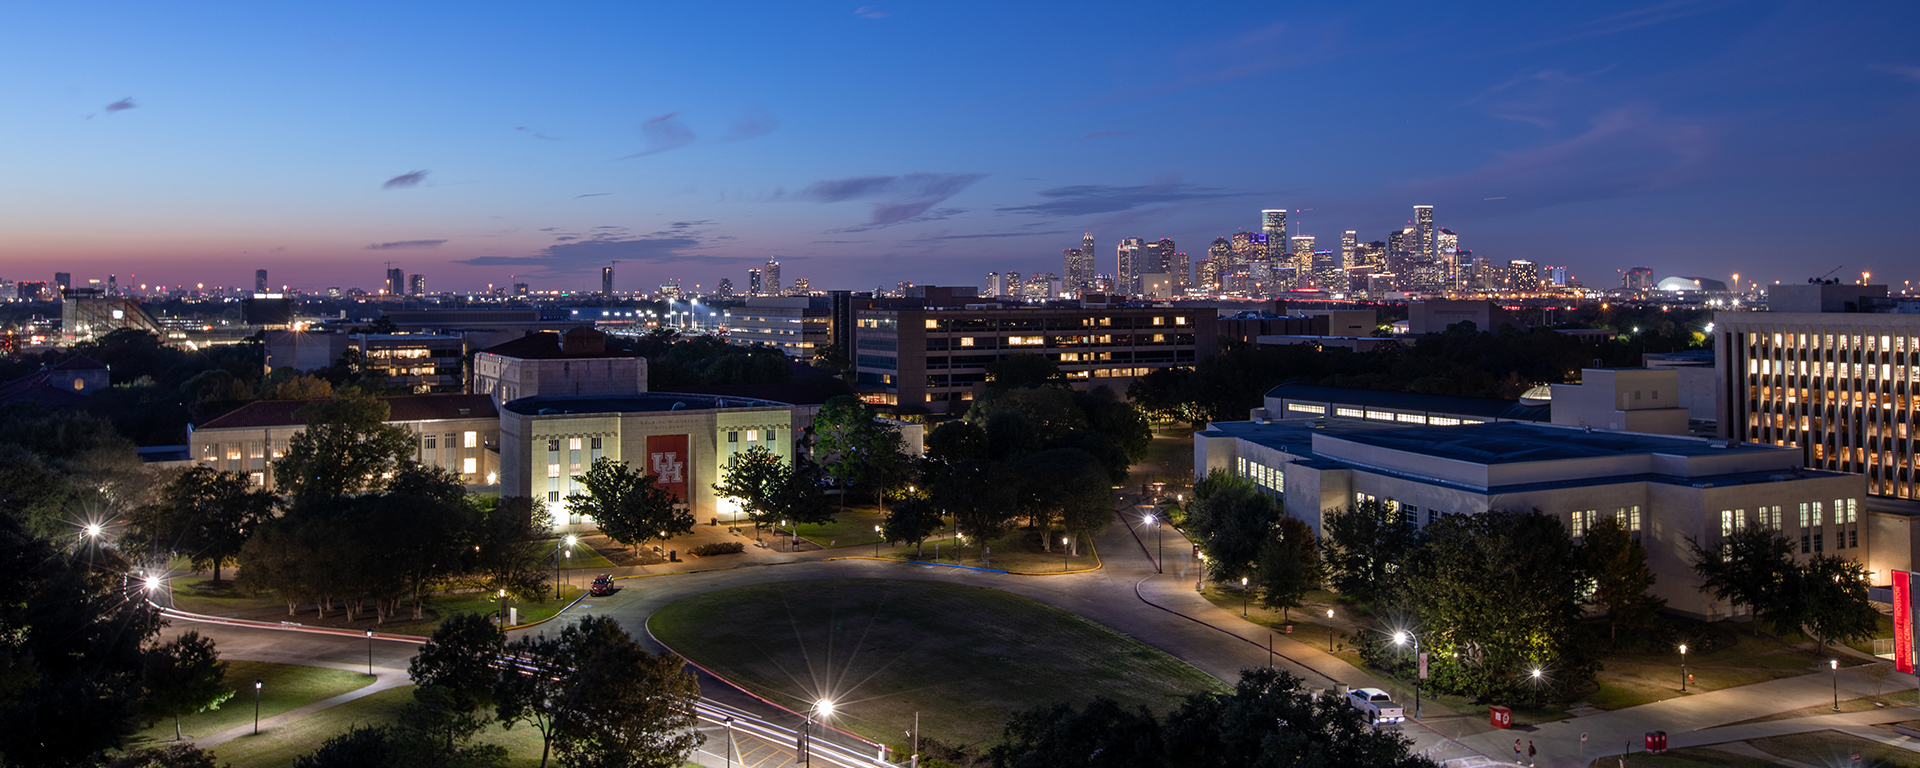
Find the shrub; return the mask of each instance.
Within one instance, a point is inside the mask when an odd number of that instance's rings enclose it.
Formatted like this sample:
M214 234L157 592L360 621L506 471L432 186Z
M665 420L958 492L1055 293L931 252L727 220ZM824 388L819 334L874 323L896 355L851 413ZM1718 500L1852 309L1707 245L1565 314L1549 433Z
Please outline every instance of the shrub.
M744 542L717 542L694 546L687 550L688 554L696 556L709 556L731 554L736 554L744 552Z

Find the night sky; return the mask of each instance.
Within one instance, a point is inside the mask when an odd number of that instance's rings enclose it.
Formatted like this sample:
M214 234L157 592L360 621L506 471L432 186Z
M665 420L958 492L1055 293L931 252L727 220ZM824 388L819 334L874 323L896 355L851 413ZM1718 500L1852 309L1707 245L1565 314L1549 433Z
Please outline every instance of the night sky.
M1424 203L1478 255L1567 266L1590 285L1616 285L1615 269L1642 264L1667 274L1797 281L1822 273L1920 280L1920 3L1471 3L959 3L819 3L6 3L0 13L0 277L40 280L57 270L129 284L198 282L251 286L253 269L268 268L275 285L379 288L384 262L427 275L429 290L473 289L523 279L539 288L598 287L598 267L618 258L619 290L650 290L669 277L710 287L772 256L816 287L867 289L896 282L978 285L986 271L1063 272L1059 252L1093 231L1103 274L1121 237L1172 238L1197 260L1214 237L1258 227L1260 208L1283 207L1328 249L1346 228L1378 241Z

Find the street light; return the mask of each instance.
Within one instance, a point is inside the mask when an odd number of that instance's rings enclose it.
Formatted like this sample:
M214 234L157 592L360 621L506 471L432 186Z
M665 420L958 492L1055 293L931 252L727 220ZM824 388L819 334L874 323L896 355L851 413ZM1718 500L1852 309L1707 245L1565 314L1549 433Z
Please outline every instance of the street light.
M880 535L882 532L882 527L878 525L873 527L876 534L875 555L877 559L880 553L879 551L881 542Z
M1241 590L1243 601L1243 618L1248 617L1247 606L1247 594L1248 578L1243 576L1241 580Z
M254 688L256 692L256 711L255 713L253 735L257 735L258 731L260 704L260 694L263 684L262 680L256 679L254 682Z
M833 702L823 698L815 702L814 706L810 708L806 717L802 740L806 747L801 757L804 764L811 766L810 758L812 750L811 737L811 726L816 715L823 720L831 716L833 711Z
M1421 699L1422 679L1419 661L1421 657L1419 649L1419 640L1416 634L1402 630L1394 632L1393 641L1396 645L1405 645L1410 640L1416 659L1416 706L1415 719L1419 720L1421 712Z
M1837 682L1838 660L1830 660L1830 667L1833 672L1832 678L1833 680L1833 711L1839 712Z
M732 768L733 764L733 730L732 732L733 718L730 716L725 716L723 722L727 731L727 764L728 768Z
M1163 538L1161 535L1161 527L1154 515L1150 514L1146 518L1146 524L1154 526L1156 531L1156 558L1155 563L1157 575L1163 573L1163 561L1164 557Z
M1329 634L1329 654L1333 653L1334 647L1334 629L1331 623L1335 615L1334 610L1330 608L1327 612L1327 617L1329 620L1328 630Z
M374 676L373 665L373 647L374 633L371 629L364 631L368 641L368 668L370 676Z
M1063 537L1062 540L1063 564L1063 572L1067 571L1070 567L1068 562L1069 554L1067 547L1069 542L1068 537Z
M1687 646L1681 643L1678 648L1681 656L1682 674L1682 687L1681 692L1686 693L1689 677L1686 670L1686 662Z

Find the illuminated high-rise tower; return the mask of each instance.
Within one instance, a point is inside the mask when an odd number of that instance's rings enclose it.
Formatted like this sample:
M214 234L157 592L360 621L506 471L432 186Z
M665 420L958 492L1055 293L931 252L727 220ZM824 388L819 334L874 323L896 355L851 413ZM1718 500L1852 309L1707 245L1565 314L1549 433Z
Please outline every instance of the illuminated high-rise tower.
M389 267L386 271L386 286L385 293L389 296L398 296L404 294L406 287L406 276L403 269Z
M1284 249L1287 242L1287 213L1285 209L1267 209L1262 211L1262 227L1261 231L1266 237L1270 259L1276 259L1280 256L1273 252L1278 249Z
M268 271L264 269L260 269L255 271L255 292L260 293L264 293L268 292Z
M761 270L757 268L750 268L748 274L748 289L747 296L754 297L765 295L764 290L763 276Z
M1083 238L1083 247L1063 249L1065 291L1076 294L1083 291L1091 290L1095 269L1096 254L1093 250L1093 236L1088 232Z
M1139 293L1139 279L1145 256L1145 242L1143 238L1131 237L1122 239L1116 250L1116 292L1128 295L1135 295Z
M1357 231L1348 230L1342 233L1341 244L1341 265L1343 269L1352 270L1358 266L1356 250L1358 245Z
M614 267L610 265L602 268L601 273L601 293L604 298L611 298L614 293Z
M770 296L782 296L781 286L780 263L776 260L770 258L764 267L763 272L765 295Z
M1234 261L1234 255L1232 245L1226 237L1217 237L1209 247L1207 260L1213 263L1215 269L1229 269L1235 266Z

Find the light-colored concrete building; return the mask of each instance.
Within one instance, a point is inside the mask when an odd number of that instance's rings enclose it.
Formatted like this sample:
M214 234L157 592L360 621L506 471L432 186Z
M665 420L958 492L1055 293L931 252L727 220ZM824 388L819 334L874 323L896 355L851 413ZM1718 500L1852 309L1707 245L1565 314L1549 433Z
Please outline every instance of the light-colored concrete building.
M442 467L460 476L469 489L483 490L498 483L498 412L490 398L474 395L450 394L380 398L392 410L387 424L401 427L414 435L416 450L413 458L426 465ZM195 462L215 469L248 475L254 483L270 490L277 488L270 462L284 455L290 438L305 430L305 420L296 413L311 400L254 401L190 429L189 452Z
M790 357L802 360L811 359L817 350L832 343L832 301L830 297L751 297L741 306L730 309L728 341L742 345L763 344L777 348Z
M1214 423L1194 436L1196 477L1219 468L1249 479L1284 500L1287 512L1319 529L1325 513L1371 499L1384 502L1408 525L1424 527L1440 517L1498 510L1536 510L1559 517L1576 538L1601 517L1616 517L1638 535L1658 580L1653 590L1673 611L1704 618L1730 618L1735 610L1700 592L1688 558L1688 539L1709 543L1744 527L1758 525L1780 529L1808 556L1829 553L1861 560L1883 581L1891 568L1906 568L1906 559L1879 557L1873 548L1873 532L1860 505L1866 490L1861 476L1801 468L1798 450L1678 436L1632 434L1521 422L1393 428L1352 418L1324 418Z
M404 387L416 394L460 392L464 389L466 342L462 336L454 334L405 333L397 334L351 334L292 330L266 333L266 369L289 368L304 372L334 365L349 348L358 353L362 368L386 376L386 386L394 388Z
M1583 369L1580 384L1551 384L1552 424L1651 434L1688 435L1689 415L1680 398L1680 374L1674 369L1637 368Z
M1390 424L1447 426L1504 421L1545 422L1551 420L1551 406L1544 402L1425 394L1299 384L1286 384L1275 387L1266 394L1264 408L1254 410L1250 418L1256 421L1310 417L1331 417L1376 423L1376 427Z
M767 400L724 396L656 392L602 397L526 397L507 402L499 411L501 488L502 496L528 496L546 503L558 527L590 526L592 521L567 515L564 498L582 490L580 479L598 457L618 460L660 477L663 484L689 504L697 520L741 518L741 511L733 500L718 498L713 489L731 456L760 445L791 462L799 434L810 426L819 406L797 406Z
M578 327L562 333L537 332L474 353L471 393L490 396L496 405L524 397L545 396L594 396L636 394L647 391L647 362L644 357L611 353L607 350L607 334L587 327Z

